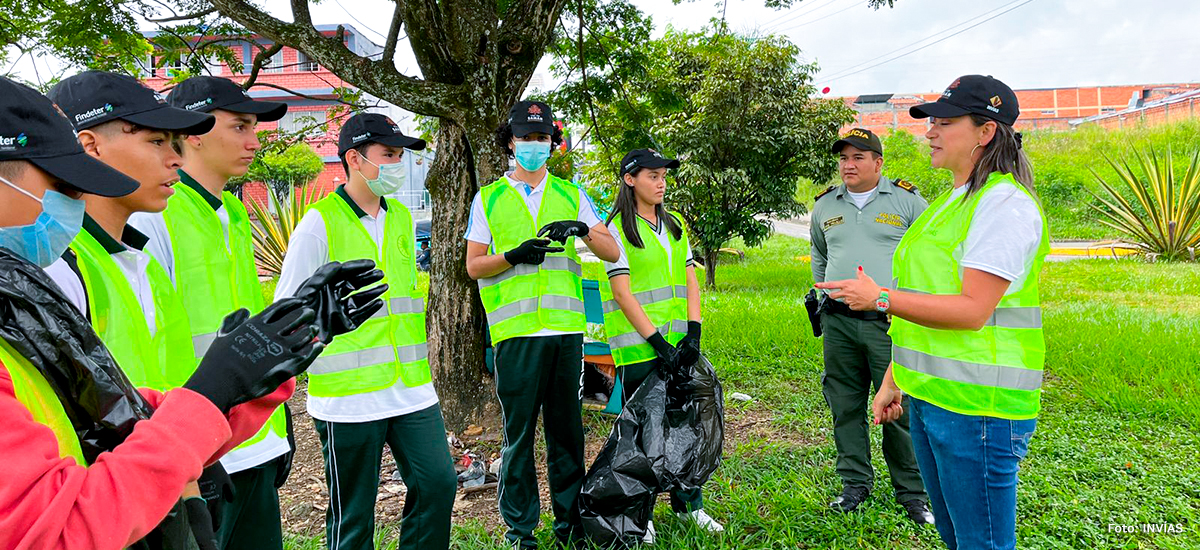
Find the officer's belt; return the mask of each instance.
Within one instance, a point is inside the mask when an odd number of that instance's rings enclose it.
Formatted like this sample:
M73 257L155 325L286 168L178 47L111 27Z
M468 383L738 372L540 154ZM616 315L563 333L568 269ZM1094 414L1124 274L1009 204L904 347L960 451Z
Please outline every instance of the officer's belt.
M867 321L887 321L887 314L877 311L855 311L845 304L834 299L826 298L823 311L829 313Z

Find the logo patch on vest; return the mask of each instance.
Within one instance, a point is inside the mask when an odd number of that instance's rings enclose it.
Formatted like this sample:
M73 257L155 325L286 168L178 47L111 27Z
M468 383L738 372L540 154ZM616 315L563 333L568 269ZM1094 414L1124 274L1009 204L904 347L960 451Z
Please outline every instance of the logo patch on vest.
M832 218L825 220L822 225L823 230L827 230L833 227L844 223L844 216L837 216Z

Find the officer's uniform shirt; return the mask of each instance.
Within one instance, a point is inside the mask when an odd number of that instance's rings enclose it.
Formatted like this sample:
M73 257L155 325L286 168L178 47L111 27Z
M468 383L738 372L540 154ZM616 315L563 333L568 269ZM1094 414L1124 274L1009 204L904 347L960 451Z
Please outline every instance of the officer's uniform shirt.
M366 393L336 397L307 396L307 412L313 417L326 422L364 422L405 415L431 407L439 401L432 382L409 388L400 380L390 387ZM324 217L315 209L308 209L291 235L274 298L278 300L289 297L319 268L329 262L327 234ZM365 213L346 193L343 186L339 186L335 192L354 212L377 246L381 246L386 225L386 202L381 200L381 208L375 218ZM415 240L415 221L412 232Z
M491 246L492 242L492 235L481 199L481 193L477 192L473 201L467 230L464 238L470 241ZM508 184L518 191L524 199L531 216L536 221L549 175L548 171L536 188L514 178L514 172L510 171L505 174ZM598 213L591 199L583 189L579 189L579 213L577 219L589 228L602 223ZM571 332L546 329L544 328L535 333L527 335L533 337L583 333L578 331ZM502 253L507 251L494 251L494 253Z
M144 250L155 258L162 266L173 282L175 282L175 276L173 250L169 231L163 213L154 213L141 212L132 214L128 223L148 237L149 241ZM177 171L181 177L179 185L186 185L197 191L213 209L222 225L227 248L229 236L229 216L220 198L213 195L189 175L182 170Z
M625 247L621 225L614 219L607 227L617 244L619 251L618 259L614 262L603 262L609 278L619 275L629 275L629 265ZM652 229L662 247L665 249L669 263L672 259L671 233L660 217L657 224L652 224L647 220L639 215L636 222L640 225L644 224ZM695 266L691 248L686 235L683 235L685 248L687 248L686 267ZM653 243L642 243L647 247Z
M147 237L132 227L127 225L124 229L121 242L116 241L89 216L84 216L83 229L99 242L106 252L108 252L130 285L138 301L151 337L156 333L156 310L153 293L147 273L148 264L152 261L151 257L142 250L147 244ZM89 317L89 309L86 291L81 276L62 257L45 270L65 294L68 299L85 317Z
M857 268L861 265L866 273L882 286L890 286L893 254L906 230L928 206L911 185L904 182L897 184L885 176L881 176L877 187L864 197L859 196L864 202L860 208L843 183L818 196L810 218L811 250L811 265L815 282L855 279Z

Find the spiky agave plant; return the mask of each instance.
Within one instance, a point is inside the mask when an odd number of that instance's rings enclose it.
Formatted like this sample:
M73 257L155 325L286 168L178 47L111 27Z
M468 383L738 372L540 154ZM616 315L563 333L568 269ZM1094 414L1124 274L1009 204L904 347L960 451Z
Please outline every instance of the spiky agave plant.
M291 234L309 207L319 199L316 186L306 183L292 188L287 200L282 200L268 187L267 193L270 209L255 199L247 197L247 202L257 221L252 225L256 264L261 271L277 277L281 272L283 261Z
M1092 169L1092 173L1109 197L1102 197L1088 190L1103 206L1090 205L1105 217L1100 222L1126 234L1133 245L1166 261L1195 260L1196 249L1200 242L1200 150L1193 152L1186 170L1181 178L1176 178L1172 151L1161 158L1152 146L1144 152L1135 149L1132 156L1143 177L1136 176L1128 160L1117 162L1106 156L1106 160L1117 174L1115 183L1106 181ZM1135 199L1131 202L1116 189L1120 185L1126 187Z

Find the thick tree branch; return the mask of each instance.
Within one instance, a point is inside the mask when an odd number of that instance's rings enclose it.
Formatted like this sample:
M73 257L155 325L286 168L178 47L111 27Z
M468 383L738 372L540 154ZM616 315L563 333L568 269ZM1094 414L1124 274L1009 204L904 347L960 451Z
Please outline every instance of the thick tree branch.
M221 13L250 30L283 44L302 50L339 77L407 110L430 116L457 117L463 114L454 111L454 106L461 104L462 87L401 75L391 60L370 60L349 50L342 41L323 35L311 25L290 24L273 17L244 0L211 0Z
M309 9L308 0L290 0L291 8L293 16L293 23L299 25L311 26L312 24L311 17Z
M395 54L399 38L399 34L403 21L404 6L405 0L396 0L396 7L392 18L384 48L383 54L381 60L393 60Z
M242 88L247 90L254 85L262 68L265 64L273 56L277 53L282 50L283 45L277 42L268 48L262 49L254 56L248 78L242 83Z

